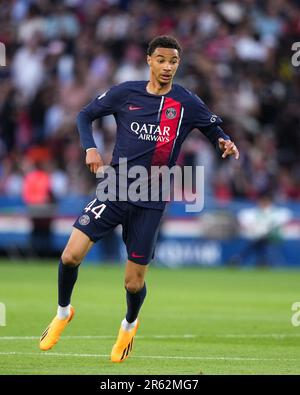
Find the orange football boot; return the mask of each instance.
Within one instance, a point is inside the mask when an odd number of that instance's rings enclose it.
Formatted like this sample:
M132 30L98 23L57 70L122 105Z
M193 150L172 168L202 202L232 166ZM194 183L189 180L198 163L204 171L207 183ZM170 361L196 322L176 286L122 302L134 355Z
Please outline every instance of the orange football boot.
M129 331L125 331L122 327L120 328L117 340L112 349L111 356L111 361L114 362L123 362L129 356L131 352L133 347L134 337L137 331L139 325L139 321L138 321L133 329Z
M67 325L72 319L75 313L73 306L71 306L70 309L70 316L67 318L63 320L60 319L56 316L45 330L41 336L39 346L41 350L46 351L52 348L58 341L61 334Z

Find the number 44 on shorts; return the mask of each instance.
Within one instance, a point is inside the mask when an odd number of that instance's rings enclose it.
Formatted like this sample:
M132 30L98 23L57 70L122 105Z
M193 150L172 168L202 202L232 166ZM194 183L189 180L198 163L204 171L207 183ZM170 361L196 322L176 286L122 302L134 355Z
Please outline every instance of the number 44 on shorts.
M96 219L100 218L102 213L106 207L107 206L103 203L97 206L93 207L93 206L97 200L96 197L94 200L89 203L88 204L84 209L84 210L86 213L90 211L95 215L95 219Z

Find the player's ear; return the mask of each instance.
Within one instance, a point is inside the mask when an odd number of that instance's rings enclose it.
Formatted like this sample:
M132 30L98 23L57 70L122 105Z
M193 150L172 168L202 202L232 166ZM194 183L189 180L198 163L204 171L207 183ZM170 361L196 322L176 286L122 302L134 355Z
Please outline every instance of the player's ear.
M151 65L151 56L147 55L147 62L150 67Z

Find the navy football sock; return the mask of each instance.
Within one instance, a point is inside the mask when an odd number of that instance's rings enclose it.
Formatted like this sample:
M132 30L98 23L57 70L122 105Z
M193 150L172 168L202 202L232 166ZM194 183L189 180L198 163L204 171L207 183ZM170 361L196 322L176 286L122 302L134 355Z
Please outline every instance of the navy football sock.
M58 302L59 306L65 307L69 305L73 288L78 276L78 266L64 265L61 259L60 260L58 272Z
M143 288L139 291L135 293L131 293L126 289L127 308L127 312L126 317L127 322L131 323L135 321L137 317L144 300L146 295L146 285L145 282Z

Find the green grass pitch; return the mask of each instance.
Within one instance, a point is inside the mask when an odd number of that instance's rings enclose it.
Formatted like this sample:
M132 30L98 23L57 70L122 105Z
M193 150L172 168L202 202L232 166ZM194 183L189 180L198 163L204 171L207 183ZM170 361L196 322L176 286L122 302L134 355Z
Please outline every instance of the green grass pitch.
M109 355L125 311L125 294L123 284L124 266L82 265L74 292L72 302L76 310L76 315L55 347L46 353L38 349L38 338L56 312L57 288L57 264L53 262L27 263L22 264L0 260L0 301L6 305L6 326L0 326L0 374L12 375L17 374L95 374L99 375L162 374L300 374L300 328L291 325L292 303L300 301L299 270L257 270L188 268L184 269L173 269L150 267L147 277L148 294L140 315L141 323L136 339L132 356L123 363L115 365L109 361Z

